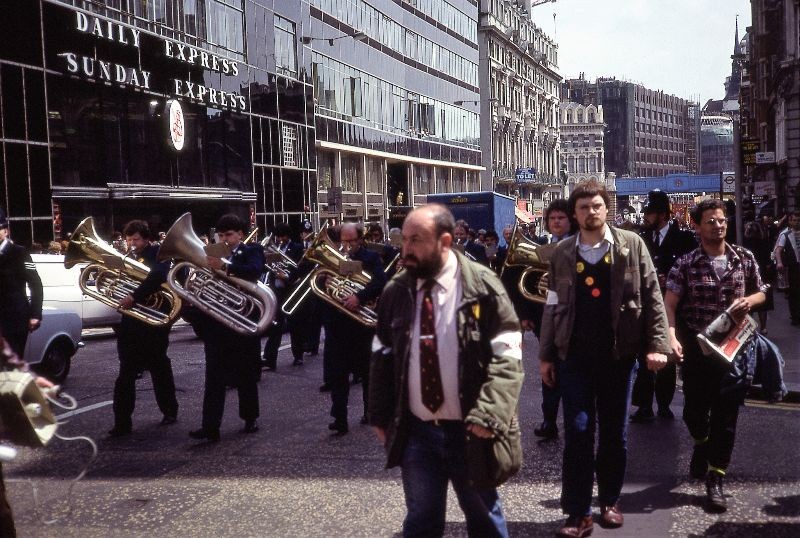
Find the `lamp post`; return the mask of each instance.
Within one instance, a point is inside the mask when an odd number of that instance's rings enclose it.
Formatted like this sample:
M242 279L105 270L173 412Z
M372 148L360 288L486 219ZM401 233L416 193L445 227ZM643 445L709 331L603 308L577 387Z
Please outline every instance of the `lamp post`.
M306 36L301 37L301 43L305 45L310 45L314 41L327 41L330 47L334 45L334 41L345 38L352 38L356 41L365 41L368 37L365 33L360 31L356 31L355 33L350 34L346 34L331 38Z

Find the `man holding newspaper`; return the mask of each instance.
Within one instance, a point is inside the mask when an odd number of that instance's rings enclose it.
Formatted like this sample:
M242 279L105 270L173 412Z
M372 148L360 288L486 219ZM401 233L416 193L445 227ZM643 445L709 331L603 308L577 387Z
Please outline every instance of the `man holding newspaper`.
M707 507L710 511L723 512L727 509L722 484L733 450L739 408L743 402L746 390L745 384L731 384L726 377L732 366L721 352L705 355L696 335L704 332L712 322L726 310L734 322L740 325L752 308L764 302L765 294L761 291L762 283L755 258L749 250L724 242L728 224L724 204L718 200L703 200L692 210L691 218L700 238L700 247L678 259L668 275L665 298L672 348L676 357L683 360L682 370L684 401L683 419L695 443L690 465L690 477L706 481Z

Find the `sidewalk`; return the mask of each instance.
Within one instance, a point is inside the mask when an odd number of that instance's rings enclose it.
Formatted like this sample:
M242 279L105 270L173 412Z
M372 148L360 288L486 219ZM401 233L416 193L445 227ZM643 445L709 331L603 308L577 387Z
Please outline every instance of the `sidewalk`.
M793 392L800 392L800 327L790 325L788 306L785 293L775 290L774 295L775 310L768 312L767 328L768 332L766 336L778 346L783 356L785 362L784 373L784 379L788 389Z

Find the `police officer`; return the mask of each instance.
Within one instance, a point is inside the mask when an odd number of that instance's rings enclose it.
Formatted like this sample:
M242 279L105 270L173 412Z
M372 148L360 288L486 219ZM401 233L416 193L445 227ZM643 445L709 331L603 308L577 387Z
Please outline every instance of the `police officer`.
M29 332L37 330L41 324L42 314L43 289L41 281L31 257L25 248L15 244L10 238L8 221L4 210L0 207L0 331L14 352L22 359ZM30 291L30 301L26 292L26 284Z
M163 415L161 425L174 424L177 419L178 405L170 360L166 353L169 343L169 327L156 327L124 314L118 330L117 346L120 365L119 375L115 383L113 400L114 426L108 433L112 438L130 434L132 430L132 415L135 405L135 381L142 371L149 369L157 404ZM157 262L159 246L151 242L152 236L148 223L142 220L133 220L126 224L123 231L129 255L150 268L148 275L134 291L119 302L122 309L130 309L133 305L146 303L148 297L157 291L166 280L170 262Z

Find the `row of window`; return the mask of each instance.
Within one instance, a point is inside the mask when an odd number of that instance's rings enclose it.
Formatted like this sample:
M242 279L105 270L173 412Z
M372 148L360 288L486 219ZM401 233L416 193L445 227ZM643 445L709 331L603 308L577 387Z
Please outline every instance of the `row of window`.
M575 114L575 123L584 123L584 110L578 110ZM587 123L595 123L596 115L592 108L591 108L586 116L587 120ZM573 123L573 115L571 110L567 110L566 115L566 123L570 124Z
M477 44L477 20L457 8L445 0L401 0L404 2L411 5L416 9L428 16L434 19L447 28L462 36L473 43Z
M515 75L522 77L523 80L536 86L551 94L557 94L557 89L558 81L548 78L537 64L531 61L527 61L515 51L509 50L500 42L490 38L489 46L490 58L496 62L506 67Z
M649 90L640 86L634 86L634 99L638 102L642 102L649 105L670 108L681 111L686 103L683 99L657 91Z
M535 51L542 53L547 57L550 62L557 65L557 46L531 21L530 14L517 6L515 1L503 0L484 0L481 5L485 6L488 2L488 13L512 32L512 36L517 42L522 44L526 43L531 45Z
M657 149L675 151L683 151L684 145L682 142L675 142L667 140L642 137L635 137L635 142L636 146Z
M635 154L637 162L642 162L660 164L672 164L681 165L685 164L685 156L681 154L671 155L673 154L664 154L645 152L636 152Z
M634 170L634 177L660 177L672 174L686 173L685 167L674 168L662 167L636 167Z
M676 138L683 138L684 134L683 129L668 127L658 126L646 123L636 121L635 124L635 131L640 132Z
M207 42L210 50L228 55L240 59L244 59L244 33L243 0L104 0L105 7L126 14L131 14L138 19L154 23L153 31L160 33L164 29L171 29ZM87 9L91 9L105 15L112 15L105 10L95 7L89 2L85 2Z
M318 114L347 120L397 134L410 135L420 135L467 147L479 148L480 132L479 115L459 107L412 92L314 51L312 63L312 75L316 99L316 110Z
M396 52L408 58L473 86L478 87L478 68L477 64L406 28L362 0L311 0L311 4Z
M676 114L648 109L636 106L635 111L636 117L641 117L647 119L666 122L681 125L683 124L683 119L680 115Z
M595 173L602 170L602 155L589 155L587 156L581 155L576 158L575 156L569 156L566 160L568 173Z

